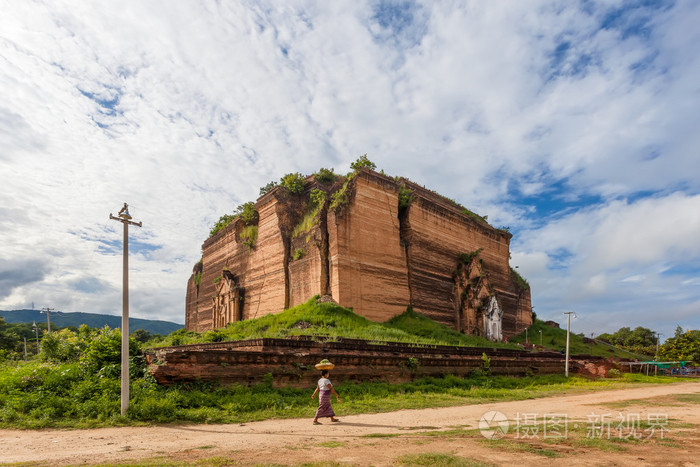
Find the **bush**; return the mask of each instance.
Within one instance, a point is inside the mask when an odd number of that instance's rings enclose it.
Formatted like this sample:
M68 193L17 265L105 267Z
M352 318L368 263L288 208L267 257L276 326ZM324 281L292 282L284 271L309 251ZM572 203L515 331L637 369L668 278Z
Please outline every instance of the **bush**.
M272 181L260 188L259 192L259 196L263 196L264 195L273 189L278 185L278 183L274 181Z
M280 186L286 188L290 193L297 194L302 194L304 191L304 178L302 174L298 173L289 173L282 177L280 181Z
M219 218L219 219L210 230L209 237L211 238L230 224L236 217L235 215L231 215L225 214Z
M376 170L376 164L371 161L367 158L367 153L361 156L354 162L350 166L353 171L357 171L361 168L367 168L371 170Z
M316 181L322 184L330 184L336 181L337 176L332 168L331 169L321 168L315 175Z

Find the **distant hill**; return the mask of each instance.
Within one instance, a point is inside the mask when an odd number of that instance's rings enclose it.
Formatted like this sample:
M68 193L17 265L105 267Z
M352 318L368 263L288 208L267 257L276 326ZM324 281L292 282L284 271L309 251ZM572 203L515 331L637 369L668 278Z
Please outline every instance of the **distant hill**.
M62 327L73 326L78 327L83 324L93 328L100 328L106 325L112 328L121 328L121 316L107 315L93 313L73 312L51 312L50 318L52 326ZM129 329L130 333L139 329L143 329L153 334L158 334L167 335L176 330L185 326L172 322L157 320L152 320L133 318L129 318ZM8 311L0 310L0 317L4 318L6 322L11 323L46 323L46 315L37 310L12 310Z

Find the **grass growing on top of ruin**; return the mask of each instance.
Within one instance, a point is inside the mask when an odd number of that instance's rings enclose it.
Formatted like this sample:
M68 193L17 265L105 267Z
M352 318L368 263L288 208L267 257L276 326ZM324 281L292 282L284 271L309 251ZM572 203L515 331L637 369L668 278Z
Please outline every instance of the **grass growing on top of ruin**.
M385 323L377 323L355 314L352 310L333 303L317 303L318 297L314 297L307 302L279 313L228 324L225 328L201 333L178 331L157 341L148 342L151 347L260 338L286 338L292 336L316 336L323 339L351 338L380 342L398 342L416 344L445 345L516 348L513 344L495 343L480 337L463 334L429 319L410 309Z

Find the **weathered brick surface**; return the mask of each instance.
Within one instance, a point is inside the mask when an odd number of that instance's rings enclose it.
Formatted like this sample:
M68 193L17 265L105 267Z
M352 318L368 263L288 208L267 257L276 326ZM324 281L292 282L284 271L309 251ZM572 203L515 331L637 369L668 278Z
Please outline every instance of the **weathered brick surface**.
M150 370L159 383L164 384L199 380L233 384L251 385L263 382L264 375L271 373L275 386L313 387L319 375L313 365L325 357L334 363L333 378L337 383L348 381L381 381L393 383L404 382L425 376L442 376L446 375L467 376L474 371L483 369L482 353L486 353L490 359L490 373L496 375L522 376L528 374L564 373L564 359L561 354L552 352L535 353L506 349L411 345L398 343L374 344L359 340L342 340L335 342L318 342L303 338L293 339L263 339L152 349L147 355ZM604 377L601 368L614 366L602 359L589 356L587 360L571 361L571 371Z
M357 313L371 320L384 321L405 311L410 301L405 253L400 240L400 225L398 217L398 194L394 180L364 171L355 178L355 192L353 201L339 213L329 212L328 227L330 242L331 293L335 300L343 306L352 308Z

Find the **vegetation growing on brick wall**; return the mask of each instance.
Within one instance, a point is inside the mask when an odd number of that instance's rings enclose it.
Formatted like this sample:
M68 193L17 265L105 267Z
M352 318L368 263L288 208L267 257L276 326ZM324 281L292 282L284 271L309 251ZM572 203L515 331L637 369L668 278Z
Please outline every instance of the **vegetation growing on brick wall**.
M269 192L277 186L279 185L276 181L272 181L260 188L259 192L259 196L262 196Z
M306 250L302 248L296 248L293 255L293 260L298 260L303 258L306 254Z
M322 168L315 174L315 178L317 182L325 185L335 183L337 176L334 172L333 168L330 169Z
M240 234L240 238L243 244L247 246L251 250L254 246L258 236L258 225L250 225L243 228Z
M337 212L348 205L350 201L352 188L351 185L352 182L357 175L357 172L352 172L347 175L346 179L342 187L331 195L331 199L330 208L331 209Z
M245 225L250 225L258 223L259 215L253 202L247 202L237 207L232 215L223 215L210 231L209 237L211 238L226 227L237 218L241 218Z
M196 272L193 277L196 287L199 287L201 283L202 273L201 271Z
M280 185L286 189L291 193L296 194L302 194L304 191L304 176L300 173L290 173L283 176L280 181Z
M413 191L409 188L403 183L402 183L399 188L398 201L398 205L399 209L406 209L410 205L413 200Z
M210 230L209 238L212 237L229 225L232 221L236 219L236 215L223 214Z
M375 171L377 166L371 161L367 157L366 153L361 156L354 162L350 166L353 171L357 171L362 168L366 168Z
M466 265L470 264L473 260L479 256L479 255L483 250L483 248L480 248L476 250L471 252L465 253L460 254L458 258L460 264Z
M510 269L514 280L519 288L524 291L530 289L530 286L527 280L522 277L515 269L511 267Z
M311 191L308 205L304 216L294 229L292 233L292 238L294 238L309 233L314 226L318 225L319 221L319 215L325 205L326 197L326 193L318 188Z

